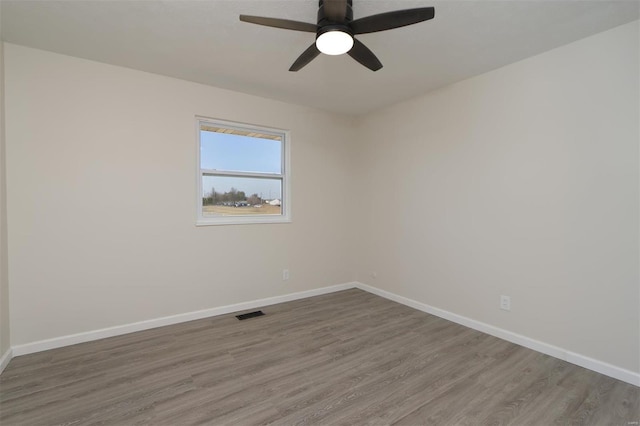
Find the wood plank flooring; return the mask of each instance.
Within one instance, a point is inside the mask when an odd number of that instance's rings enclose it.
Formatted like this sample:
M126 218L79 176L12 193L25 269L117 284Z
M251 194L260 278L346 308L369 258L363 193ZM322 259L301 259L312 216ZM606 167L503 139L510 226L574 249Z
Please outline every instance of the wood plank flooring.
M634 426L640 421L640 388L625 383L355 289L262 308L266 316L240 321L229 314L14 358L0 377L0 424L5 425L245 425L264 424L289 425L321 424L334 425L551 425L558 424Z

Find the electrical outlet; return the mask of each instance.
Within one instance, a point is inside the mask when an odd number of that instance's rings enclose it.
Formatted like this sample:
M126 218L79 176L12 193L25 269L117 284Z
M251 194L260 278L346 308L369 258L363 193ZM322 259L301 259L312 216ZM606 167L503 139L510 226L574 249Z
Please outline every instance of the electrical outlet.
M510 311L511 309L511 303L510 296L502 295L500 297L500 309L507 311Z
M289 270L287 269L283 269L282 273L282 277L283 281L289 280Z
M373 271L372 273L371 271L371 277L375 279L376 277L377 279L377 272Z

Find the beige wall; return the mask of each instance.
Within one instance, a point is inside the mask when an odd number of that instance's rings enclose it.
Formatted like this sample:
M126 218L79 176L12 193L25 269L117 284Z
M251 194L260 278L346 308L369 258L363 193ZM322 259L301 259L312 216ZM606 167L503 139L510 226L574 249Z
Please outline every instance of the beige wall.
M352 122L327 113L169 78L8 44L5 45L8 182L8 213L11 225L9 245L12 345L16 345L155 318L307 290L352 281L352 240L345 208L351 195L349 145L352 134ZM196 144L195 115L291 129L293 223L252 225L196 227ZM282 281L282 268L290 269L290 281Z
M359 163L362 220L360 229L361 253L358 263L358 281L461 315L636 372L640 372L640 299L638 234L639 230L638 27L637 21L372 114L360 122ZM499 295L511 295L512 312L499 310Z
M9 251L12 345L347 282L352 279L620 367L640 373L639 190L638 23L634 23L603 33L369 115L356 123L324 112L145 73L12 45L5 45ZM195 114L289 129L292 137L293 224L195 227ZM498 298L502 293L512 297L512 312L498 310ZM289 267L292 280L283 283L280 270Z
M4 45L0 38L0 358L10 349L10 327L9 304L9 290L7 268L7 225L6 202L5 153L5 131L4 108Z

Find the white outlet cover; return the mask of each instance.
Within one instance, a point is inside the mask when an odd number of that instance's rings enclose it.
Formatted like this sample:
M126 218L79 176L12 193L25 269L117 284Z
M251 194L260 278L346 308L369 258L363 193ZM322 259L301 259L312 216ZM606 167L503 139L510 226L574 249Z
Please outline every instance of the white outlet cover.
M509 296L501 295L500 298L500 309L508 311L510 311L510 298Z

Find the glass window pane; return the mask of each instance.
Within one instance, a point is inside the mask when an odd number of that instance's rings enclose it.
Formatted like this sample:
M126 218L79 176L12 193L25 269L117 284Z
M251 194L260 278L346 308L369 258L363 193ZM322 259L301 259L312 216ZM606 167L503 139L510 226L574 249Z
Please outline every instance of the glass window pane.
M200 163L201 169L266 173L282 174L282 142L281 137L264 134L244 132L249 135L226 133L221 133L224 129L216 128L202 124L200 134ZM215 129L215 131L203 129Z
M202 182L203 193L202 197L203 209L201 214L205 217L261 215L282 215L282 179L269 179L219 176L202 176Z

